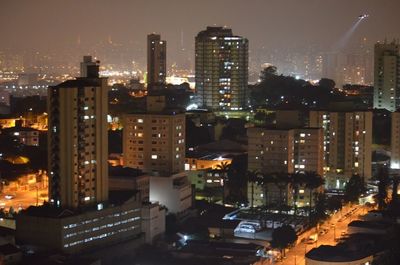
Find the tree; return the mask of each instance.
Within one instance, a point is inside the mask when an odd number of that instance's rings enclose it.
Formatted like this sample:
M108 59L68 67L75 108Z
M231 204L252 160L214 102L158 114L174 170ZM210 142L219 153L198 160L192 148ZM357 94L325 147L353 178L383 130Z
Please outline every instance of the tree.
M320 222L326 218L327 202L325 193L321 192L316 195L315 208L314 215L313 217L314 221Z
M331 212L337 211L341 209L342 207L342 202L340 198L335 196L336 197L331 197L327 199L327 210Z
M226 199L228 203L233 204L240 205L244 203L248 202L247 197L247 187L248 183L247 174L247 153L242 155L238 155L234 157L230 165L230 168L228 172L228 179L227 183L229 192Z
M277 74L277 67L272 65L271 65L262 69L260 76L261 82L265 82L267 80L271 78L271 76L276 76Z
M305 173L304 171L304 176L306 184L306 187L309 191L309 219L311 223L311 212L313 199L313 194L318 194L318 192L316 193L314 193L315 189L317 189L324 185L324 179L315 172L310 171L306 171Z
M216 166L217 169L220 173L220 177L222 192L222 204L225 205L225 199L226 193L225 195L226 190L225 187L226 189L228 178L228 172L230 169L230 163L229 163L225 161L222 162Z
M293 202L294 214L296 217L297 213L297 203L299 195L299 188L305 184L306 182L305 175L301 172L297 172L297 173L289 175L289 179L291 186L293 190Z
M333 90L334 89L336 85L334 81L335 80L324 78L323 78L319 81L318 85L322 88L329 90Z
M281 254L283 250L283 257L285 254L285 249L294 244L297 239L297 235L295 231L292 227L288 225L284 225L273 230L272 237L271 245L273 248L277 248L281 250Z
M364 185L364 183L362 179L359 175L355 174L349 179L349 180L346 184L345 188L345 192L344 196L346 201L349 202L358 202L358 200L361 195L364 191L365 190Z
M378 172L377 179L379 181L378 186L378 192L376 196L378 207L381 210L385 209L387 205L388 194L387 191L389 184L389 178L388 169L384 167L380 167Z
M279 201L278 205L280 214L283 208L287 203L287 199L284 199L283 196L283 190L286 189L287 189L289 182L289 175L286 173L276 173L278 174L273 174L271 177L271 181L278 187L279 191Z
M260 179L260 177L259 172L258 172L254 170L252 171L247 171L247 178L248 182L251 186L251 199L250 204L252 210L254 206L254 185L256 185L259 183Z

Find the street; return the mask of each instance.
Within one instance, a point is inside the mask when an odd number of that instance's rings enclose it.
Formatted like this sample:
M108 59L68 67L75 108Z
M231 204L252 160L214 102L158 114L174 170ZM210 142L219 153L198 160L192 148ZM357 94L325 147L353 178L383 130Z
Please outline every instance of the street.
M22 191L18 191L11 194L14 197L10 199L6 199L5 196L8 194L0 193L0 207L6 209L4 210L8 211L10 207L13 207L16 211L21 208L24 209L29 207L30 206L35 206L38 202L38 205L42 205L44 201L44 200L48 200L47 197L47 189L42 190L38 189L40 190ZM46 194L46 196L44 197L40 195Z
M304 233L306 239L308 235L320 232L326 229L327 232L323 234L319 233L318 235L318 239L315 243L309 244L311 243L300 242L294 247L290 249L286 252L286 258L283 259L283 261L276 262L272 262L268 260L262 260L254 264L257 265L277 264L288 265L305 265L305 253L312 249L321 245L335 245L338 243L334 240L340 238L347 234L347 226L351 221L358 220L360 214L365 214L366 210L365 206L361 206L357 205L352 207L346 206L341 210L327 220L320 226L319 231L315 228L314 228L309 231Z

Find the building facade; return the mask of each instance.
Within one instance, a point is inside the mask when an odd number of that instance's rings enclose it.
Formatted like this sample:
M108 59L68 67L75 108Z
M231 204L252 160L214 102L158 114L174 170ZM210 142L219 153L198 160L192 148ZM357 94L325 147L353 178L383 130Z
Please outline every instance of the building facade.
M58 85L49 87L48 92L48 112L49 116L48 147L49 151L48 162L50 187L49 192L50 201L58 206L75 208L81 206L106 201L108 197L108 166L107 162L108 152L107 116L108 112L108 92L107 79L98 77L98 64L88 66L86 72L88 76L66 81Z
M192 205L192 186L185 172L169 176L152 176L150 179L150 202L156 202L167 207L169 213L174 213L179 215L183 215Z
M248 136L248 170L265 174L284 174L300 172L314 172L321 176L323 175L323 134L322 129L318 128L282 129L272 129L260 127L248 128L247 134ZM248 182L248 200L253 202L255 206L262 205L269 203L275 203L283 199L287 205L290 205L293 198L290 185L281 188L274 184L268 185L268 192L265 194L263 185L256 183ZM305 197L308 193L302 188L299 192L301 193L300 198L303 202L298 201L299 205L306 204L310 201Z
M117 243L125 240L139 238L141 234L141 203L133 197L119 205L113 207L109 207L87 210L83 212L67 210L54 211L54 209L38 208L30 208L22 214L20 214L16 220L16 236L19 241L31 245L43 246L49 249L57 249L67 253L74 253L93 248Z
M195 54L196 90L199 100L199 105L203 107L218 110L236 110L244 108L247 102L246 97L248 81L248 40L242 37L233 35L232 30L227 28L217 27L207 27L207 29L198 33L195 39Z
M395 41L388 43L386 41L383 43L379 43L375 44L374 55L374 108L386 109L393 112L399 108L400 104L400 83L398 79L400 72L400 62L399 43Z
M155 85L164 84L166 80L166 41L161 39L160 35L156 34L149 34L147 37L147 81L148 87Z
M185 114L173 111L165 111L157 113L129 114L124 116L123 121L124 125L123 142L124 166L133 168L137 168L149 173L154 172L158 172L164 174L178 173L184 171L185 157Z
M328 181L327 185L333 188L344 188L343 184L354 174L358 174L366 180L370 179L372 175L372 119L373 115L371 111L338 112L322 111L310 111L309 115L309 125L313 127L319 127L323 128L324 136L323 142L324 154L324 173L327 177Z

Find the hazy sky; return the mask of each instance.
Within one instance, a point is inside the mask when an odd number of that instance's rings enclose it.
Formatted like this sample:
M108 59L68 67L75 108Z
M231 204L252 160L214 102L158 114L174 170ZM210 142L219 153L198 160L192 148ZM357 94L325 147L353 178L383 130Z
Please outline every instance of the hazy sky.
M131 42L144 47L146 35L151 32L159 32L168 43L168 50L173 54L178 49L182 33L185 47L190 50L193 48L194 36L208 25L225 25L232 28L235 34L249 38L251 49L257 49L263 46L271 48L302 46L313 44L328 46L345 34L360 14L367 13L371 16L361 24L353 36L353 40L366 36L371 43L380 40L400 37L400 0L196 0L37 0L0 0L0 48L33 49L44 49L48 47L67 47L74 44L80 35L82 44L90 45L110 37L116 42L126 43Z

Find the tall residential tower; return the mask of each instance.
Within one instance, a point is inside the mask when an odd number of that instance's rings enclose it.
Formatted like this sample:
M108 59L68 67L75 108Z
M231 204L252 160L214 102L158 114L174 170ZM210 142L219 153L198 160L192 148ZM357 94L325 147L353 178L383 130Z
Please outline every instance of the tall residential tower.
M242 37L233 35L232 30L227 28L217 27L209 27L204 31L199 32L195 39L195 56L196 88L200 106L216 110L235 110L242 109L246 104L246 94L248 82L248 40Z
M310 111L309 116L309 124L310 126L323 128L324 134L323 149L324 147L324 173L327 178L327 186L333 188L344 188L343 184L354 174L358 174L367 181L372 177L372 148L372 123L373 115L371 111L350 111L346 112L330 111Z
M394 41L387 43L386 41L383 43L379 43L375 44L374 59L374 102L373 107L375 108L386 109L393 112L399 108L400 104L400 80L398 80L400 73L400 61L399 44Z
M83 70L80 77L73 80L69 80L55 86L49 87L48 93L49 130L48 135L50 184L49 195L51 201L58 206L75 208L108 200L108 166L107 162L108 150L107 120L108 108L108 87L106 78L99 78L98 69L100 65L91 62L91 58L85 56L85 62L81 65Z
M157 85L164 84L166 79L166 41L161 39L160 35L156 34L149 34L147 37L147 81L148 87L153 87L151 86Z

